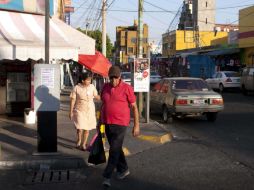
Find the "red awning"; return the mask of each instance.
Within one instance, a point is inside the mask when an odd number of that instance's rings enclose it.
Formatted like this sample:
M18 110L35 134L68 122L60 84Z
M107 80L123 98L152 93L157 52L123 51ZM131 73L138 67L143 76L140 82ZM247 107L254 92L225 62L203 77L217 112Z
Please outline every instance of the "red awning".
M88 69L95 73L102 75L103 77L107 77L108 75L108 71L111 66L112 66L108 59L102 54L98 51L96 51L95 55L86 55L80 54L79 56L79 60L78 62L83 65Z

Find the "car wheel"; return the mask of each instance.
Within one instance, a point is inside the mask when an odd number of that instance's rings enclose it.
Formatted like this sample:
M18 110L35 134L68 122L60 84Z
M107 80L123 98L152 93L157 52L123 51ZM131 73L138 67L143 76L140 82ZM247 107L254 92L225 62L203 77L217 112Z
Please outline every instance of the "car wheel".
M219 84L219 92L222 93L224 89L224 88L223 84Z
M217 117L217 112L210 112L206 113L207 120L211 122L212 122L216 121Z
M163 114L162 115L164 124L165 123L172 123L173 122L173 118L169 112L167 107L165 105L163 108Z

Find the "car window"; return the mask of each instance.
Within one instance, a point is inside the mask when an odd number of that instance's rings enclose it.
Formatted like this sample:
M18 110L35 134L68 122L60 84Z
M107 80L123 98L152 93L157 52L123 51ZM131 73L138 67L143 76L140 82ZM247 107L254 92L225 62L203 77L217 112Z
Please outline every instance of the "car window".
M161 88L164 81L165 80L162 80L160 81L153 86L153 90L151 91L158 92L159 92Z
M242 75L242 76L246 76L248 73L248 69L246 67L244 70L243 68Z
M131 73L122 73L121 76L122 80L123 79L131 78Z
M254 68L250 68L249 75L252 76L253 76L254 70Z
M195 80L190 79L186 80L173 80L172 85L172 89L175 90L192 90L205 91L209 89L209 88L206 82L202 80Z
M218 73L216 78L222 78L222 74L220 73Z
M151 71L151 75L157 75L159 74L153 71Z
M239 77L239 74L235 72L227 72L229 73L225 73L226 77Z

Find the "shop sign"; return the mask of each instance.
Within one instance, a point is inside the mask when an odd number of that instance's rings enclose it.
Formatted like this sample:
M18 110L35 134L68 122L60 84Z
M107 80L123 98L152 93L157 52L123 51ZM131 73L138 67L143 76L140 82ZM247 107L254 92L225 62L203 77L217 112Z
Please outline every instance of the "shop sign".
M12 10L16 11L32 13L43 14L45 14L45 0L0 0L0 9L8 10ZM54 4L55 0L49 0L50 4L50 15L53 15Z

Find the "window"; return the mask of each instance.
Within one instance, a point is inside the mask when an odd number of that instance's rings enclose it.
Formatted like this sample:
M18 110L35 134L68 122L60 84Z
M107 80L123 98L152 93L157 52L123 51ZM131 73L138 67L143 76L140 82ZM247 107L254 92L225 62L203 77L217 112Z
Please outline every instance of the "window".
M131 42L133 43L137 43L137 39L133 37L132 39L131 37Z
M208 19L206 17L206 25L208 23Z
M147 43L148 39L147 41L147 38L143 38L143 43Z
M206 7L208 7L208 2L206 0Z
M128 53L133 53L133 47L128 47Z

